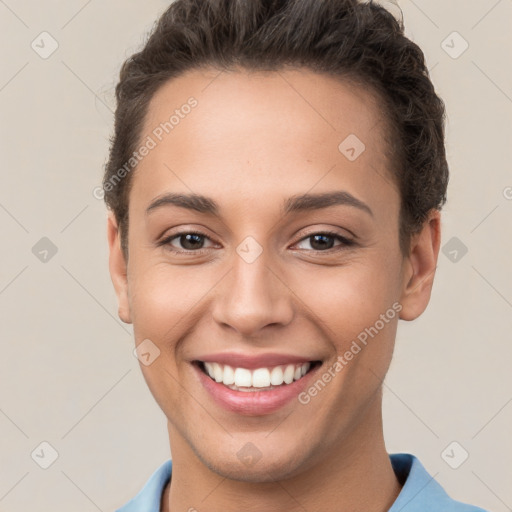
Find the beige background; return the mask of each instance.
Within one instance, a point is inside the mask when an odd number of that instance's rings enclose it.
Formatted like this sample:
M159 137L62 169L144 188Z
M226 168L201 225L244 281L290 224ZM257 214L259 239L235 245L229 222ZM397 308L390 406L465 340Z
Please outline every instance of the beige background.
M165 419L147 389L133 352L131 328L118 321L116 303L107 268L104 204L92 195L100 182L112 126L113 89L121 62L140 45L146 32L168 3L160 1L80 0L56 1L0 0L1 63L0 76L1 133L0 224L2 235L0 275L1 354L0 361L0 511L111 511L132 497L169 453ZM511 0L401 0L408 35L425 50L433 80L448 109L447 144L451 175L448 204L444 214L443 246L455 236L469 251L456 261L441 253L431 305L418 321L400 324L395 357L385 387L385 432L389 452L412 451L452 496L497 512L512 510L512 449L510 437L512 418L512 273L510 269L512 245L512 151ZM470 454L458 469L451 469L440 454L454 440ZM58 250L43 263L31 250L43 236L49 238ZM32 40L49 51L52 40L37 38L45 30L60 46L45 60L30 47ZM37 465L49 461L50 451L39 443L50 442L59 456L46 471ZM450 34L456 30L470 45L456 60L444 51L459 52L464 41ZM461 456L461 448L456 448L452 460Z

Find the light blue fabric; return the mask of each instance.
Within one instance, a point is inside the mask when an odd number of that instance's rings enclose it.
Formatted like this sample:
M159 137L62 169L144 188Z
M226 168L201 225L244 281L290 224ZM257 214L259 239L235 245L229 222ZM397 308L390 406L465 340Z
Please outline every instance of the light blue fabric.
M399 495L388 512L486 512L486 510L451 499L436 480L428 473L421 463L415 456L406 453L390 454L390 459L394 470L399 480L405 483ZM160 504L162 493L171 476L172 466L172 460L167 460L154 472L140 492L124 506L120 508L115 512L160 512Z

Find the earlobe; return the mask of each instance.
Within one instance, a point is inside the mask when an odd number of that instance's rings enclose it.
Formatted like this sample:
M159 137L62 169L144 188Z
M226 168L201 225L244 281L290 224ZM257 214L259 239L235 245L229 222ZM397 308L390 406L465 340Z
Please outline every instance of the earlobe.
M121 247L120 238L120 233L118 227L117 222L113 213L109 211L107 222L107 233L109 248L109 269L113 285L117 296L118 304L118 315L121 320L126 323L132 323L128 297L127 264Z
M409 255L404 259L402 295L401 299L402 309L399 317L404 320L413 320L420 316L426 308L430 299L439 252L441 232L441 218L439 210L432 210L419 233L412 237Z

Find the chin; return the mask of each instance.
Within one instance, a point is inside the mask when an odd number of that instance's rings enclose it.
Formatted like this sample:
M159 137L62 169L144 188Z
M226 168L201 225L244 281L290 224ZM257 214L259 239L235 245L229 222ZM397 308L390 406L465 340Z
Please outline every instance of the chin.
M296 450L289 452L278 453L274 450L269 449L266 455L254 447L249 441L238 453L235 457L230 453L219 453L214 456L210 451L205 458L204 454L197 454L202 462L212 471L224 478L237 481L251 483L260 483L273 482L291 477L298 473L303 466L304 462L304 455L299 457Z

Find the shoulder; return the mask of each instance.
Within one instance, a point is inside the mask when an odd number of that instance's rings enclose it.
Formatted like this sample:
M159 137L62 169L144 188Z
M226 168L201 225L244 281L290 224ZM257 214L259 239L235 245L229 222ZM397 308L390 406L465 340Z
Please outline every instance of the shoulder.
M420 461L413 455L405 453L390 454L390 459L394 470L397 477L403 485L402 490L392 506L388 512L425 512L435 510L446 512L488 512L483 509L475 506L452 499L435 479L434 477L429 474Z
M169 459L162 464L150 477L138 494L122 507L116 510L116 512L160 512L160 505L162 494L171 477L172 469L172 461Z

